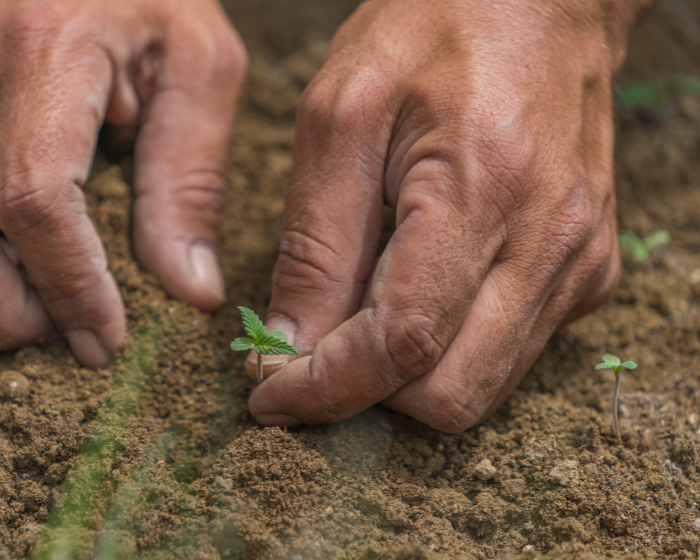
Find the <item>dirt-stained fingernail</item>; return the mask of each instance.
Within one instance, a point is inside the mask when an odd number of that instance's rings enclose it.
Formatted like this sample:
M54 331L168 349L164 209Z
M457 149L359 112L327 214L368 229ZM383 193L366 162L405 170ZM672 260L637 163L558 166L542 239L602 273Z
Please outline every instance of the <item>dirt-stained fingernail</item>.
M67 330L64 334L74 354L78 360L83 366L91 368L104 367L109 364L111 357L104 345L93 331L86 329Z
M225 298L225 289L223 277L217 256L213 248L201 242L194 242L190 248L190 264L193 277L199 286L214 297L218 302L223 302Z

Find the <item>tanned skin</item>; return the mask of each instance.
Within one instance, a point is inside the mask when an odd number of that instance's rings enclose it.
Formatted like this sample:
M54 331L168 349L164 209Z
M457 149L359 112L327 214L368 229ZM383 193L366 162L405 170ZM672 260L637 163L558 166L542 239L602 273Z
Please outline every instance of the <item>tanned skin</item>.
M294 161L267 325L285 331L302 356L288 364L268 360L265 380L252 394L249 410L266 425L333 422L380 402L446 432L460 431L483 419L507 397L534 361L554 329L603 303L612 293L619 277L612 171L611 79L624 59L628 31L648 2L631 0L367 0L335 36L320 73L305 92L298 111ZM137 126L133 246L142 265L157 276L172 296L212 312L224 301L224 285L215 252L221 215L230 132L246 66L245 49L215 0L6 0L1 7L0 208L0 349L12 349L54 332L64 334L80 362L91 367L106 365L125 337L125 309L99 239L86 214L81 188L88 176L97 132L103 121ZM397 229L380 260L374 259L385 203L397 209ZM19 272L21 260L32 282Z

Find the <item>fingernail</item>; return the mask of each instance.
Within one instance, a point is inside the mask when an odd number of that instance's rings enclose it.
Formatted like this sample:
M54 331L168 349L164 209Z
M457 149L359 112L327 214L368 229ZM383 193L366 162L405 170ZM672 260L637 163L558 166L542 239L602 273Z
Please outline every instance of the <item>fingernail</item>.
M223 302L225 298L225 290L223 278L217 255L211 247L201 242L194 242L190 248L190 264L193 276L198 285L210 294L218 301Z
M90 330L84 329L78 329L65 332L65 335L74 354L80 363L84 366L90 368L104 367L108 365L110 361L110 356L104 346L95 333Z
M258 416L255 419L258 423L264 426L295 426L301 424L301 422L294 418L283 414L266 413Z
M289 345L294 345L296 330L296 325L287 318L280 315L271 315L266 321L266 329L268 332L274 330L282 330L287 336ZM263 379L271 375L286 365L291 361L292 356L288 355L262 355ZM247 368L257 367L257 352L251 351L247 358Z

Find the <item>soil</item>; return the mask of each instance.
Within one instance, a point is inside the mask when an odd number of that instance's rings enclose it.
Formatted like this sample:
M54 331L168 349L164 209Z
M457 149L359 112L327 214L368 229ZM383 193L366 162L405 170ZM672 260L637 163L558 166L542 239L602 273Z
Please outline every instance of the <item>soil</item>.
M229 3L228 8L251 47L252 67L233 149L221 254L229 296L225 307L212 317L166 297L157 281L139 268L130 249L131 137L105 127L86 197L124 295L131 335L126 351L111 367L94 371L80 368L62 341L0 355L0 558L157 558L281 560L334 559L391 560L513 558L699 558L700 549L700 98L677 98L663 115L641 111L619 115L616 163L620 227L644 234L662 227L671 233L671 243L643 265L624 255L622 284L610 304L557 333L514 395L485 424L457 435L446 435L379 406L337 425L288 429L260 428L249 417L245 403L253 385L242 371L242 358L227 348L242 329L236 305L247 305L264 314L275 257L286 183L292 163L293 113L301 91L319 66L330 33L351 10L353 2L247 0ZM622 80L662 77L677 69L700 74L700 61L687 54L697 50L698 9L678 0L662 2L637 31ZM611 417L614 374L592 369L607 350L635 359L640 367L624 374L621 396L622 447L616 446Z

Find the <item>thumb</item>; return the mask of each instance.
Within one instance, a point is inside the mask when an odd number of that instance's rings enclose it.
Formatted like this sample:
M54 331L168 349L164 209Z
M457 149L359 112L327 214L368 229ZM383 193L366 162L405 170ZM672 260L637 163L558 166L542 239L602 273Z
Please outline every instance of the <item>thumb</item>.
M383 219L383 177L384 165L381 147L385 141L379 120L368 118L358 99L324 94L328 89L312 85L302 97L298 110L293 169L284 212L279 253L273 275L272 294L266 325L271 329L282 329L301 355L310 354L318 341L356 313L371 272ZM285 364L289 357L272 356L263 359L265 377ZM252 355L246 364L249 375L254 375L255 363Z

